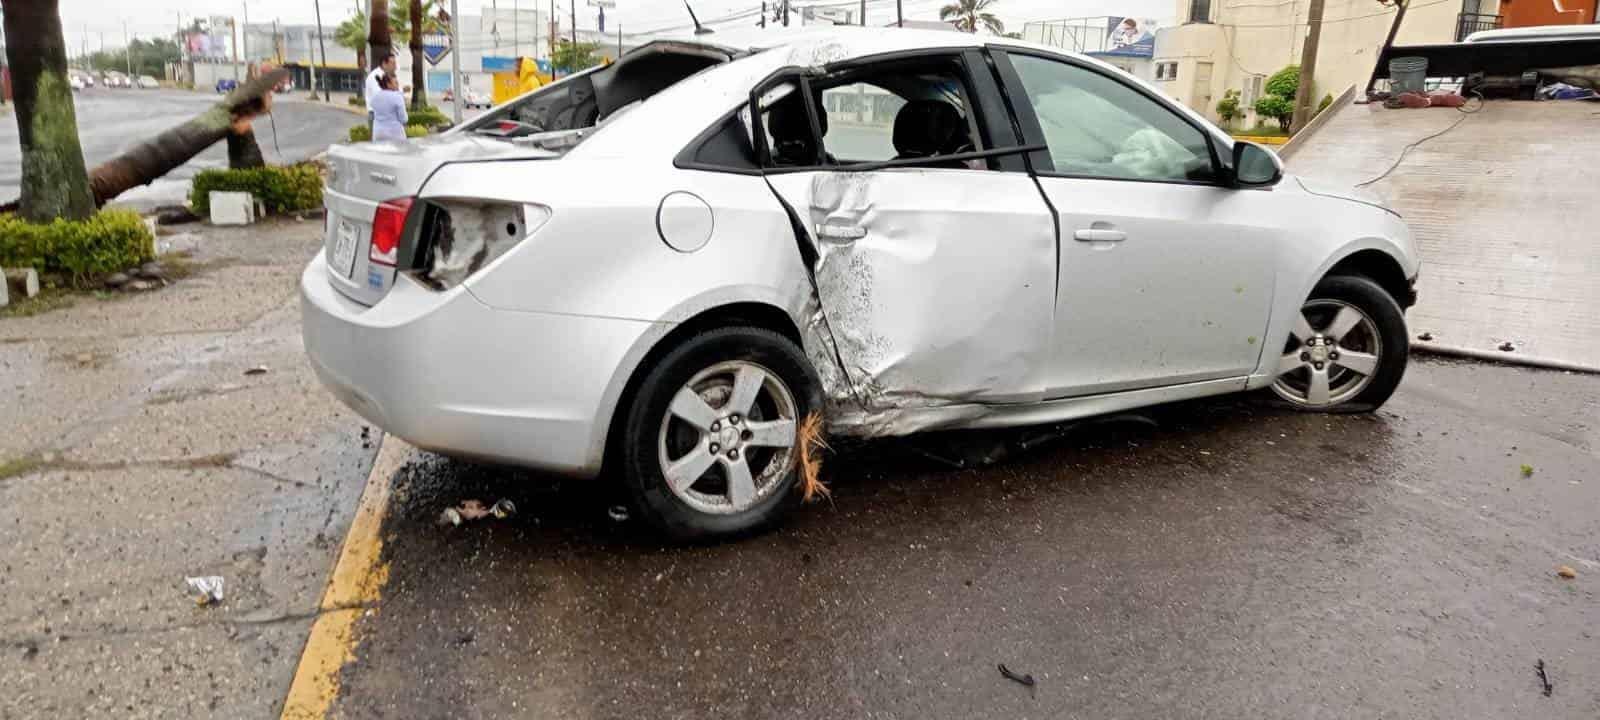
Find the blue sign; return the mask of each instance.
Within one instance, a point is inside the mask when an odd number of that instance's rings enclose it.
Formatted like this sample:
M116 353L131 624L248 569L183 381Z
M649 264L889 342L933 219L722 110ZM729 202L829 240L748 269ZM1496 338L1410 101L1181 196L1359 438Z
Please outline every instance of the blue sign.
M451 39L448 34L438 33L423 34L423 55L430 65L437 65L442 59L448 55L451 49Z

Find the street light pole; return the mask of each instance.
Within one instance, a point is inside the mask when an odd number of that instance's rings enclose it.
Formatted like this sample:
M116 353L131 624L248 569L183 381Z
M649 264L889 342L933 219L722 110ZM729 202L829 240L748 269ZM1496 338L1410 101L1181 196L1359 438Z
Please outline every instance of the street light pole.
M321 70L324 76L321 80L321 84L325 102L331 102L331 94L326 77L327 63L325 43L322 22L320 12L320 0L314 0L317 25L317 33L319 48L321 52ZM312 76L312 93L314 97L318 81L317 76L317 69L313 67Z
M126 20L123 20L124 37L125 45L125 55L127 70L129 76L130 82L134 80L133 68L131 60L131 44L128 33Z
M460 125L463 119L462 112L462 106L465 101L461 84L460 58L461 50L459 39L459 27L460 19L457 0L451 0L451 26L450 30L451 44L452 89L452 103L454 125Z
M896 0L896 5L897 27L903 27L903 15L902 0Z

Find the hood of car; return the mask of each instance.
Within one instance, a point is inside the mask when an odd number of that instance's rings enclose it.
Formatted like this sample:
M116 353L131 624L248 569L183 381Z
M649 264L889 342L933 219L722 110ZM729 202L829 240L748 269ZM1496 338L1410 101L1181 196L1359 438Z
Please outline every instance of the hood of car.
M1297 175L1290 175L1285 178L1285 182L1291 182L1307 193L1320 196L1345 200L1375 207L1399 215L1388 206L1380 196L1373 192L1365 189Z

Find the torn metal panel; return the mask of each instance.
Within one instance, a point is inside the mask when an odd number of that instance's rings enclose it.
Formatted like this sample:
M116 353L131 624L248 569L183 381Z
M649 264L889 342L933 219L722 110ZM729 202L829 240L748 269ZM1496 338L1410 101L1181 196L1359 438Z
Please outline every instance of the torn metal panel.
M1053 321L1055 266L1055 225L1032 180L1024 174L988 173L977 183L970 170L902 168L869 172L814 172L768 176L773 189L794 209L806 241L814 248L815 305L805 322L805 344L821 376L830 407L830 427L836 432L858 435L899 435L966 421L985 413L984 403L1024 402L1041 398Z
M435 201L436 219L425 231L432 246L426 277L433 282L444 287L453 287L520 242L529 233L527 209L521 205L459 201Z

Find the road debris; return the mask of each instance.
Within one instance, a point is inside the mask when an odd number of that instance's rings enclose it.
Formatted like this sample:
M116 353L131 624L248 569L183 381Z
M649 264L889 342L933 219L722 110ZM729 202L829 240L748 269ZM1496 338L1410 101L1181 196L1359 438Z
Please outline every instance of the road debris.
M1520 467L1520 472L1523 477L1531 477L1534 473L1534 467L1528 464L1522 464Z
M259 365L245 370L243 375L252 376L266 374L270 369L264 365Z
M831 498L831 490L820 478L822 452L831 449L826 440L824 423L820 412L811 412L802 422L798 433L800 477L799 486L803 502L811 502L818 498Z
M500 499L491 506L486 508L480 500L471 500L463 501L459 506L445 509L439 516L439 524L444 525L459 526L466 522L492 516L497 519L503 520L512 517L516 512L516 508L513 502L507 499Z
M1557 575L1562 578L1567 579L1576 579L1577 573L1573 567L1562 565L1557 570Z
M202 576L198 577L186 577L185 581L190 590L194 593L192 597L197 605L203 607L221 603L224 598L224 578L220 576Z
M1551 697L1553 692L1553 686L1548 677L1545 664L1543 660L1539 659L1535 666L1537 674L1542 686L1542 694L1546 697Z
M998 668L1001 675L1006 678L1030 688L1030 693L1037 683L1031 674L1018 674L1011 670L1004 664L999 663Z
M608 515L612 521L619 523L628 521L630 516L628 508L623 505L613 505L608 510Z

